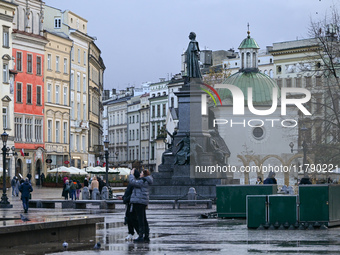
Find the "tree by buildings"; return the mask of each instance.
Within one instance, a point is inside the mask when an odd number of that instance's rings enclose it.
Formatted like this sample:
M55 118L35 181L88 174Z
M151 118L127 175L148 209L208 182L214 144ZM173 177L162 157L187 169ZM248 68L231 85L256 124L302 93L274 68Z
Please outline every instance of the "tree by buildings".
M312 44L311 53L308 53L306 60L309 64L309 68L308 72L315 77L314 82L310 84L306 83L306 87L311 90L312 96L311 102L308 106L312 114L309 118L300 118L300 126L308 127L308 131L305 138L300 137L301 142L304 138L310 144L309 146L315 156L316 163L332 163L336 165L340 163L340 114L339 110L340 96L340 75L339 71L340 65L340 26L339 13L334 6L331 11L331 15L326 14L323 19L316 21L311 20L309 28L309 34Z

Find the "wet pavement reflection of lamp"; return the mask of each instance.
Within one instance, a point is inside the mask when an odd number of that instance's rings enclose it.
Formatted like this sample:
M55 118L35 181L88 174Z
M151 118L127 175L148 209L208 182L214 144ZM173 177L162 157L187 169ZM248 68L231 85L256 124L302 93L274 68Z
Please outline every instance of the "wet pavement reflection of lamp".
M109 164L108 160L109 152L108 153L109 141L107 140L104 141L105 150L105 154L106 166L105 164L106 168L106 184L109 188L108 176Z
M3 134L1 134L1 138L3 143L2 151L3 165L3 192L0 203L0 208L11 208L13 207L8 200L8 198L6 192L6 164L7 146L6 148L8 137L8 135L5 130Z

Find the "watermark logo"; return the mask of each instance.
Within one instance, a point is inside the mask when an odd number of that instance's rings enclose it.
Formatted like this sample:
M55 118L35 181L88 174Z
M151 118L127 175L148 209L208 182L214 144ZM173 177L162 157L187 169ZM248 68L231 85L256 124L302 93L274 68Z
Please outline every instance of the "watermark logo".
M309 102L311 98L311 94L309 90L302 88L281 88L281 115L287 115L287 105L295 105L304 115L309 116L312 114L305 108L303 104ZM216 90L221 88L230 90L233 98L233 115L244 115L245 110L245 104L244 106L245 99L244 95L241 89L234 85L228 84L216 84L214 89L212 86L206 84L202 84L211 90L216 96L219 100L221 106L222 105L222 101L219 95ZM278 89L273 87L272 96L272 104L269 109L261 110L255 108L253 104L253 92L250 86L247 91L247 102L249 111L255 115L260 116L266 116L271 114L275 112L277 108L278 104ZM202 93L202 115L207 115L207 95ZM205 91L213 100L216 107L217 103L212 93L206 89L201 87L201 90ZM288 98L288 96L293 94L304 96L299 98Z

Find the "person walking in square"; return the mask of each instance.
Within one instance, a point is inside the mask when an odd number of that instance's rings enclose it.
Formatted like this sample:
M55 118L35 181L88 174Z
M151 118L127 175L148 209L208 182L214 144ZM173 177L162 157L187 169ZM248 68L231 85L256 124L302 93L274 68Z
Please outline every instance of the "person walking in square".
M12 192L12 196L15 196L15 192L16 180L16 176L14 176L11 181Z
M70 196L71 200L75 200L77 199L76 196L76 181L72 180L69 181L70 185L70 188L69 193L70 191Z
M68 200L69 196L70 189L69 180L66 180L63 186L62 195L65 199L66 200Z
M80 200L79 199L82 186L79 180L76 180L76 199Z
M45 176L43 172L40 176L41 186L43 186L45 178Z
M19 196L19 191L20 183L17 176L16 178L15 176L15 188L14 186L15 196L19 197L17 196Z
M31 183L31 180L32 176L30 172L28 172L27 177L30 183Z
M264 180L263 184L277 184L277 180L275 178L275 172L270 171L268 174L268 177Z
M24 182L20 185L19 190L21 193L21 200L22 198L24 212L27 213L28 211L29 204L28 202L30 197L30 193L33 192L33 189L31 184L30 183L28 178L26 178Z
M134 175L135 169L130 172L129 181L134 188L131 195L130 203L132 204L133 210L137 216L138 223L139 227L139 237L133 241L136 242L150 242L149 233L150 231L148 222L146 216L146 208L149 203L149 186L153 184L153 179L148 170L143 170L140 175L140 179L136 179Z

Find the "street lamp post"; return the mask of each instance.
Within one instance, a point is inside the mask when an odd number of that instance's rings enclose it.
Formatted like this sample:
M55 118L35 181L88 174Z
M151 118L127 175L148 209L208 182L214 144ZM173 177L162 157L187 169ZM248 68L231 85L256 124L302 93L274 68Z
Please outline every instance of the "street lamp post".
M308 175L306 169L307 171L307 153L308 149L306 141L306 136L305 134L308 129L309 128L303 127L299 130L303 133L303 141L301 147L302 145L303 157L303 164L302 169L304 174L304 178L308 178L309 179ZM294 144L292 141L289 145L291 149L292 154L294 150L293 151Z
M119 152L117 150L115 153L116 162L117 168L118 166L118 156Z
M309 178L306 169L307 171L307 149L308 151L306 140L306 133L308 129L304 126L300 129L303 134L303 140L302 144L303 152L303 167L302 167L304 175L304 178Z
M106 184L109 188L108 177L109 163L108 161L109 153L108 149L109 145L109 141L107 140L105 140L104 143L105 148L105 152L106 168Z
M13 207L8 200L8 198L6 192L6 164L7 146L6 148L8 137L8 135L5 130L3 134L1 134L1 138L3 143L2 151L3 163L3 192L0 203L0 208L11 208Z

